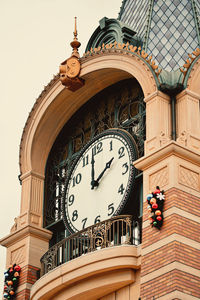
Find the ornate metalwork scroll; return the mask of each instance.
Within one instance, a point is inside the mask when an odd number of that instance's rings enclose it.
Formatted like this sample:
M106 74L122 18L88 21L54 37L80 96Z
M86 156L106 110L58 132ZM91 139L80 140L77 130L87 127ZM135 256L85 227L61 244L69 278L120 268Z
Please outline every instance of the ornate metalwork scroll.
M136 245L140 244L141 240L140 234L141 230L141 220L134 221L132 216L128 215L123 216L118 216L108 220L98 223L68 237L63 240L52 247L45 253L41 259L42 267L42 273L44 274L48 272L61 264L91 252L105 248L126 244L131 245Z

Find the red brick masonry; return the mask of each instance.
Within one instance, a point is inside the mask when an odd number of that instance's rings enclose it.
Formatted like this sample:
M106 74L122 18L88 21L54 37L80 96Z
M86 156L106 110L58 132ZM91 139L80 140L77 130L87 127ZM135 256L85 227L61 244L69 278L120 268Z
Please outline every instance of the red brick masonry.
M169 209L177 208L183 210L183 216L182 216L175 212L164 218L163 226L160 231L156 228L152 228L150 224L143 228L142 237L142 249L145 250L142 258L141 277L143 281L141 285L141 300L152 300L153 297L158 298L174 291L179 291L187 295L191 295L200 299L200 275L197 274L200 267L200 250L197 250L196 245L200 244L200 223L192 219L192 216L196 217L200 215L200 199L178 189L173 188L165 192L166 197L164 207L164 214ZM171 236L173 233L183 237L183 241L169 241L165 243L163 239ZM147 206L144 202L144 209L143 222L147 222L149 213L147 210ZM173 263L179 263L184 268L180 269L173 268L172 264L172 270L166 268ZM156 245L154 244L160 241L160 246L153 248L147 248L147 247ZM184 216L185 212L190 213L191 219ZM194 275L192 272L189 268L193 268L196 270ZM184 243L184 238L188 238L188 243Z

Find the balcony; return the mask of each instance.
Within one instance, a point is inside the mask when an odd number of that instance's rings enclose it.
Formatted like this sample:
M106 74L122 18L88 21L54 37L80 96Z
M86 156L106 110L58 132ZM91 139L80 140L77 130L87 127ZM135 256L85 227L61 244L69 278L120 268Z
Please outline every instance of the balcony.
M113 218L89 227L80 232L74 234L58 243L52 247L45 253L41 259L42 269L42 275L40 279L36 281L31 290L30 300L73 300L77 299L82 300L90 300L99 299L116 291L123 294L129 290L131 299L139 299L140 281L141 249L140 244L141 220L134 220L132 216L127 215L119 216Z
M141 240L140 231L141 233L141 224L140 220L134 220L132 216L128 215L121 215L102 222L98 223L68 237L56 244L52 247L43 255L41 259L42 271L42 276L60 265L72 260L76 258L101 249L115 246L124 245L139 245Z

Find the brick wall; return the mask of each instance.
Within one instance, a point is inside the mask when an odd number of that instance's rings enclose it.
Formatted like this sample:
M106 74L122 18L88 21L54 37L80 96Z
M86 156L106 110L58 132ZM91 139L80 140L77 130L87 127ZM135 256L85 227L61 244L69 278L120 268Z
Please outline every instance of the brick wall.
M38 278L38 275L39 269L33 266L29 265L22 267L22 269L20 275L19 284L17 292L16 300L28 300L30 296L30 290L31 286L35 283Z
M147 205L144 204L143 233L142 238L142 257L141 280L141 300L158 299L163 296L166 296L174 291L179 291L187 297L192 297L200 298L200 270L200 224L199 220L200 212L200 199L174 188L165 192L166 198L164 208L164 221L163 226L160 231L156 228L152 228L148 220L148 216Z

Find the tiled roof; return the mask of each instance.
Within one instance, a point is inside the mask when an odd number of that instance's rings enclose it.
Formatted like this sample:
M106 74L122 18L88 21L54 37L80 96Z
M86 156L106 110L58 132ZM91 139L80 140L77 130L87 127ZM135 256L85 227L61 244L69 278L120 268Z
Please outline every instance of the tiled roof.
M190 53L200 45L200 0L165 0L167 1L159 0L127 0L122 3L121 12L120 10L119 19L131 27L143 41L143 49L148 53L152 53L152 54L159 66L168 71L171 71L177 69L182 66L187 57L187 54Z

